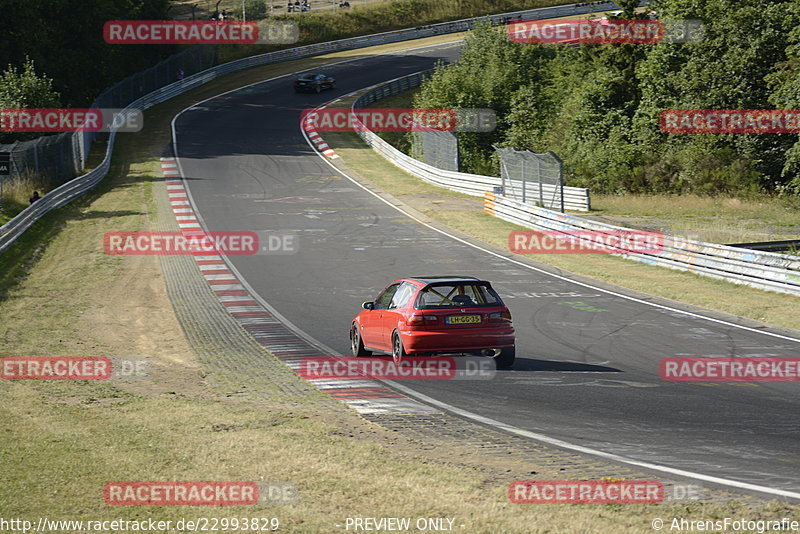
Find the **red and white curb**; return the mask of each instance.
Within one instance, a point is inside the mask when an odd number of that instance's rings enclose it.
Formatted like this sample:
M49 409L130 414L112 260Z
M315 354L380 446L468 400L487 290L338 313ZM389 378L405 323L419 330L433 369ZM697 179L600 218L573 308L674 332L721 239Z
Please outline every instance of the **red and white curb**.
M222 256L215 254L198 254L193 257L201 273L220 302L250 336L282 361L302 378L306 379L320 390L344 402L361 414L403 413L407 414L440 413L438 409L428 406L394 391L377 381L371 380L320 380L308 379L302 369L303 358L331 357L295 333L263 306L253 296L239 281L235 273L230 271ZM187 234L203 231L196 217L173 158L160 158L170 202L181 231Z
M318 133L312 129L313 123L318 116L315 110L305 115L305 124L302 126L308 137L322 154L331 159L337 159L340 157L335 153Z

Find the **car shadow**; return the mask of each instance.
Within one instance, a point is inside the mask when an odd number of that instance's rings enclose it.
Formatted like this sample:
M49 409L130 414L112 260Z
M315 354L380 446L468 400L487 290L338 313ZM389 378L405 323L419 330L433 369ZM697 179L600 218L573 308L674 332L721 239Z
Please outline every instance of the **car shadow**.
M515 371L556 372L576 372L619 373L624 371L616 368L603 365L574 362L521 358L517 358L511 369L498 369L498 371L510 370Z
M552 372L583 372L606 373L622 373L620 369L604 365L552 360L545 360L525 358L517 358L512 367L507 369L500 368L498 371L515 371ZM392 357L389 355L375 353L368 358L391 361ZM444 355L440 356L423 356L420 358L440 358L453 357L457 358L460 356L451 356ZM352 358L348 353L343 357Z

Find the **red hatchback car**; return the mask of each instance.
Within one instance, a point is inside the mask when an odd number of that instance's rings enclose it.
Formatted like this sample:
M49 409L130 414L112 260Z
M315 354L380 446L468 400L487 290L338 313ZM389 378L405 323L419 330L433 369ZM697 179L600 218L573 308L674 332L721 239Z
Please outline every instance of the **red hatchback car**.
M416 356L439 354L477 354L494 357L498 368L511 367L515 360L515 333L510 312L489 282L470 277L437 276L403 278L393 282L372 301L363 303L364 311L354 318L350 331L351 346L354 357L368 356L375 352L390 353L398 364L405 355Z

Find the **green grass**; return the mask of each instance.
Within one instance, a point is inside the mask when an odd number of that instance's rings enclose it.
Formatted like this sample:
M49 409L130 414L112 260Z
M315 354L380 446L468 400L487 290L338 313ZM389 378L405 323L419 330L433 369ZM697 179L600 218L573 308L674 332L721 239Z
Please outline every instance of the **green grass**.
M800 238L800 202L796 199L767 196L752 196L741 198L728 196L668 195L592 195L593 214L605 217L613 217L615 222L634 227L651 229L674 235L692 236L703 241L717 243L733 243L796 239Z
M569 0L394 0L390 2L379 2L362 5L358 2L351 1L352 8L348 10L317 12L313 11L296 15L287 13L272 18L296 21L299 25L300 35L298 43L290 45L227 45L221 49L220 58L222 62L283 48L330 41L352 37L493 14L573 3Z
M404 109L413 108L413 96L417 91L417 89L412 89L379 100L367 107L374 108L397 108ZM405 153L410 154L411 145L407 132L379 132L378 135L383 139Z
M47 181L34 174L27 174L22 176L3 180L0 197L0 226L18 214L30 205L29 199L34 191L38 191L40 195L45 194L49 189Z
M179 20L192 20L192 5L196 6L194 13L196 20L208 20L218 4L217 10L225 10L229 15L240 17L242 6L242 0L221 0L217 4L217 0L172 0L172 7L169 12L171 18ZM251 13L257 13L262 12L268 15L275 15L287 13L287 2L272 0L246 0L245 4L247 18L252 19ZM327 11L334 11L334 3L338 9L339 0L311 0L312 12ZM351 0L351 9L359 9L366 5L384 2L391 2L396 0ZM309 13L296 12L296 16L304 16ZM256 12L252 11L255 6Z
M726 196L674 195L609 195L593 194L590 190L592 210L589 217L619 225L662 232L666 234L684 236L708 242L720 244L796 239L800 239L800 199L793 197L780 197L764 195L749 195L745 197ZM418 89L412 89L374 102L370 107L399 108L413 108L413 97ZM405 133L386 132L377 134L394 146L407 153L408 141Z
M800 330L800 316L796 312L800 299L795 296L773 293L708 278L604 255L543 255L530 255L534 260L566 271L644 293L781 326ZM523 228L483 213L483 200L429 184L402 171L369 148L355 133L326 133L324 139L341 157L348 170L361 179L392 195L436 221L503 249L507 250L509 232ZM615 197L612 204L601 200L599 214L607 220L615 206L625 214L657 214L677 222L683 214L697 216L716 202L698 197L695 203L689 202L681 209L678 202L651 197L638 208L635 198L629 205L624 197ZM790 211L784 212L777 201L767 210L766 204L743 200L723 202L716 213L721 215L755 217L763 213L762 228L776 222L784 222L787 226L798 221ZM336 104L346 106L352 104L353 97Z
M347 517L447 517L455 519L456 531L474 533L584 532L601 533L638 533L648 531L654 517L770 519L796 515L798 507L770 501L759 505L693 503L678 505L518 505L508 502L504 484L485 484L485 466L475 472L437 463L412 450L420 445L380 430L366 422L344 422L340 416L285 411L247 403L218 402L175 396L153 398L121 393L106 384L54 383L3 383L4 402L0 406L0 465L5 475L0 504L7 515L28 518L45 516L52 520L173 520L203 517L279 517L282 533L335 533ZM220 506L111 506L104 503L102 490L105 483L138 480L289 482L298 488L298 503L286 505ZM104 402L80 402L90 397ZM509 480L524 473L508 473ZM469 452L452 449L454 455Z
M7 517L48 517L52 519L164 519L207 517L280 517L282 533L336 532L346 517L450 517L456 519L457 531L474 533L559 532L637 533L649 530L652 517L720 518L725 517L770 518L797 515L797 507L772 502L753 506L694 503L686 505L614 506L513 505L505 494L508 480L530 478L532 470L542 477L558 478L558 466L537 457L509 468L497 458L477 455L473 447L434 442L418 443L349 414L296 410L212 396L201 378L164 293L162 275L154 258L109 258L100 251L104 231L146 229L152 218L161 150L169 144L169 122L174 113L195 101L249 83L342 58L342 53L322 58L269 66L238 73L148 110L143 132L119 136L109 177L94 192L46 216L0 260L0 354L123 355L147 354L160 365L152 386L61 382L0 382L0 470L4 475L0 505ZM103 502L102 487L106 482L129 480L198 480L285 481L298 485L300 500L294 505L233 507L109 506ZM437 198L461 200L454 192ZM174 380L162 384L168 371Z

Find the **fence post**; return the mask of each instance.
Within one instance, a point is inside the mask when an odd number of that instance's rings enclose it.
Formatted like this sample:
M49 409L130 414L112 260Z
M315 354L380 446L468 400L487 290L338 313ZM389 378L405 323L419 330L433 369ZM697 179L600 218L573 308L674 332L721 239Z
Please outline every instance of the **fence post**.
M14 155L15 149L19 141L14 141L11 145L9 149L10 158L10 167L11 171L9 174L9 182L12 178L15 167L17 171L17 178L19 179L20 175L18 167L14 163Z
M554 155L558 161L559 175L560 204L560 212L563 213L565 212L564 201L564 187L563 166L563 162L554 152Z
M541 169L541 161L537 156L536 160L537 166L537 175L539 190L539 203L541 207L544 207L543 194L542 174Z
M85 163L84 148L86 144L85 141L87 133L85 132L79 132L75 134L77 137L78 152L77 173L80 174L85 167Z
M37 174L41 174L39 164L39 146L40 142L44 137L38 137L33 144L34 166L35 171Z

